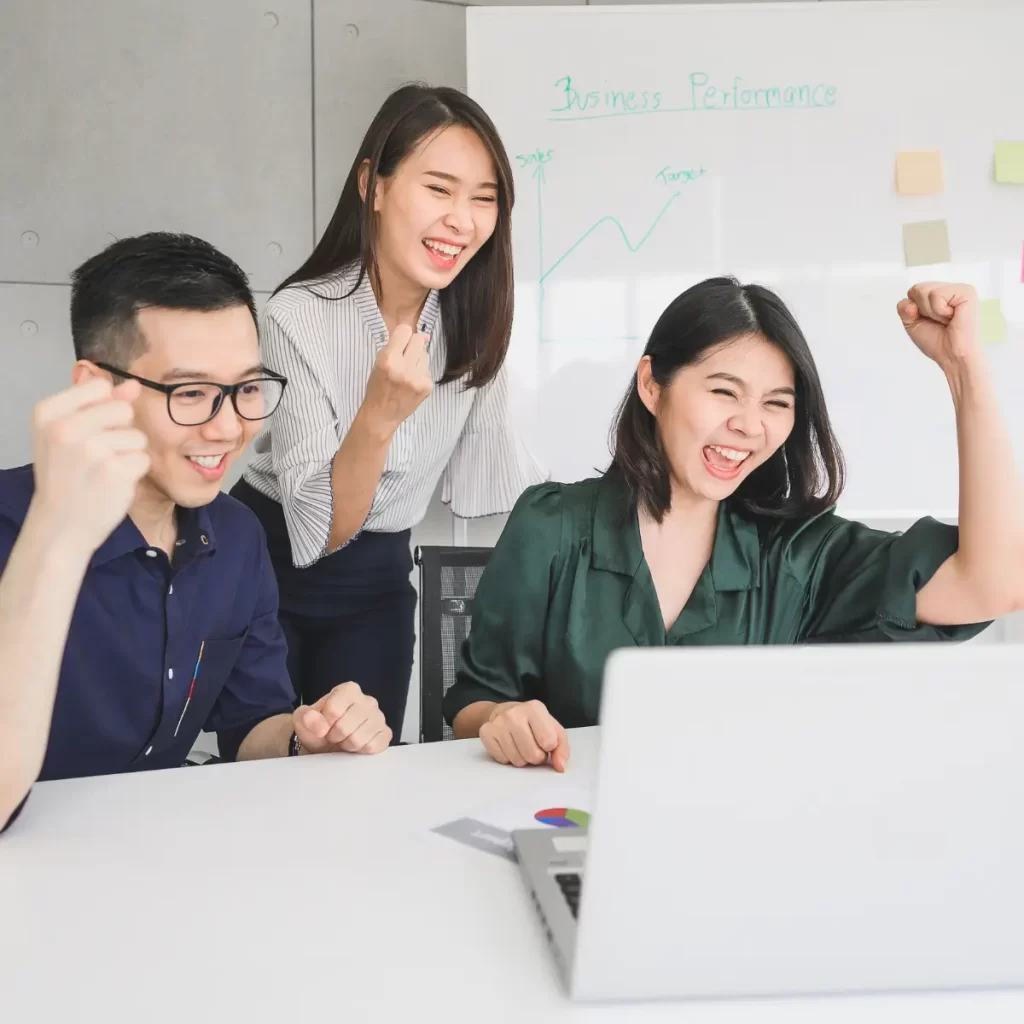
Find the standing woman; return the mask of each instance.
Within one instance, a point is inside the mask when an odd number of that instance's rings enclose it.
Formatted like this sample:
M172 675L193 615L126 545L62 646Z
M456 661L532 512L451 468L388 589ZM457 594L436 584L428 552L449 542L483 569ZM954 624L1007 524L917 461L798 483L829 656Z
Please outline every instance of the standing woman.
M411 585L410 528L421 521L440 479L443 499L458 516L473 517L509 511L524 489L544 476L507 424L506 357L514 308L510 224L514 185L508 159L493 123L476 103L458 90L411 85L392 93L375 117L359 149L331 221L309 259L278 288L265 308L260 335L264 361L290 380L287 393L270 428L255 443L255 457L232 494L252 508L264 525L280 591L280 619L289 644L289 671L303 703L313 704L340 680L353 679L377 699L395 738L400 737L413 662L415 593Z

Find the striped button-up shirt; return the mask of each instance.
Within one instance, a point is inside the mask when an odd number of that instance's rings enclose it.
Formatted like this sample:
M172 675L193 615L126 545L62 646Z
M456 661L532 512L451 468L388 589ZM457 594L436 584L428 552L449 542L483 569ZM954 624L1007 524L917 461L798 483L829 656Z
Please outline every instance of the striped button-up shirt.
M255 489L282 504L296 567L311 565L326 553L333 512L331 463L363 400L375 360L389 336L367 275L353 292L359 265L351 265L335 276L307 285L292 286L271 297L264 311L260 333L262 356L267 367L288 377L288 387L268 429L257 438L245 478ZM442 499L458 517L474 517L510 511L523 490L545 476L508 423L508 376L504 368L483 388L466 388L460 380L440 386L400 425L391 442L384 469L362 530L397 533L421 522L439 480L443 479ZM446 352L438 292L430 292L420 318L420 330L430 335L429 362L435 381L444 375Z

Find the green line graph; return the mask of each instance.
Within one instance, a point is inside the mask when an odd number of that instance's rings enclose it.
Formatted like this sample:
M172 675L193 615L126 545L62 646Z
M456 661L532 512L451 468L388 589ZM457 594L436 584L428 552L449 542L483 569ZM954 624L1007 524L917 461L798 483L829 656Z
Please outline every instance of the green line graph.
M680 195L679 191L672 193L652 221L646 230L634 244L623 225L615 216L605 215L596 221L559 256L549 266L545 267L545 227L543 197L546 175L544 165L540 163L535 170L533 176L537 183L538 247L539 291L539 339L541 343L550 343L559 339L544 337L545 282L590 236L605 224L611 224L618 232L628 251L635 254L641 250ZM634 334L604 340L638 340Z

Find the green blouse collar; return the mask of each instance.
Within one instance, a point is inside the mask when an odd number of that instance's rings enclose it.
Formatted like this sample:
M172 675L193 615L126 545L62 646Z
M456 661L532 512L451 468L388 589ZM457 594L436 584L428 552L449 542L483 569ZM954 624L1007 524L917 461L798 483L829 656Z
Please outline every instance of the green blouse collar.
M634 578L641 566L645 566L636 510L625 482L618 476L605 476L600 482L594 510L592 534L592 567ZM727 501L719 505L717 524L710 569L715 591L740 591L753 589L760 585L760 542L756 525L741 515Z

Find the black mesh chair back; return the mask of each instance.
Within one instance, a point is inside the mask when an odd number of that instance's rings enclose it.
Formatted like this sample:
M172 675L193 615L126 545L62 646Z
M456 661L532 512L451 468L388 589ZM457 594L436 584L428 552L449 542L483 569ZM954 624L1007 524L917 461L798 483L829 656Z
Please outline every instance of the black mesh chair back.
M454 735L442 716L442 702L445 694L454 682L462 645L469 634L475 593L492 549L437 546L423 546L416 549L415 559L420 571L420 742L432 742L454 739Z

